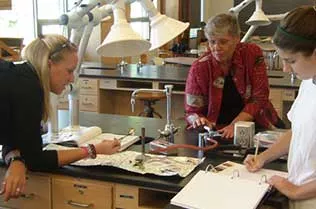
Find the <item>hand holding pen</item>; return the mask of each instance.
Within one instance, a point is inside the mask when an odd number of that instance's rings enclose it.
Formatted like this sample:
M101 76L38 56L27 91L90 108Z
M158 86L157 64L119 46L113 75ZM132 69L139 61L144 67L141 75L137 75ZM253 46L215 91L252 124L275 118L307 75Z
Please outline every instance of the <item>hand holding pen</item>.
M258 138L256 145L255 154L253 155L247 155L247 156L244 161L244 163L248 171L253 172L255 172L259 170L263 167L265 162L262 156L263 155L258 155L259 145L260 145L260 141Z

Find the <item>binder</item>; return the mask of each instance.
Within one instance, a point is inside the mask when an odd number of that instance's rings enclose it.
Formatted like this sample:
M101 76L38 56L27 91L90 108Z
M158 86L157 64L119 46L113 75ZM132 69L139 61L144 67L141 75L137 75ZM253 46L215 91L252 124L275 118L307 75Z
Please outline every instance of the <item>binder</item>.
M208 166L205 171L200 170L180 192L176 196L171 199L171 204L190 209L256 209L261 200L270 189L270 185L265 181L273 175L279 175L287 178L287 173L268 169L261 169L260 171L253 173L248 172L244 165L228 161L215 167L211 165Z

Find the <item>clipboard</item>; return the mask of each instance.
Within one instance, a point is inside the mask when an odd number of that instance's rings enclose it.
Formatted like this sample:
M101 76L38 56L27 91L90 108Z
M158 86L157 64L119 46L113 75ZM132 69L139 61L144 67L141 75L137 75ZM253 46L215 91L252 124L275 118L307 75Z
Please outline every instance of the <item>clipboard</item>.
M280 175L287 178L287 173L268 169L261 169L259 172L253 173L248 172L244 165L228 161L215 167L211 165L208 166L205 171L200 170L190 181L175 197L171 199L171 204L190 209L255 209L271 188L269 184L265 181L273 175Z

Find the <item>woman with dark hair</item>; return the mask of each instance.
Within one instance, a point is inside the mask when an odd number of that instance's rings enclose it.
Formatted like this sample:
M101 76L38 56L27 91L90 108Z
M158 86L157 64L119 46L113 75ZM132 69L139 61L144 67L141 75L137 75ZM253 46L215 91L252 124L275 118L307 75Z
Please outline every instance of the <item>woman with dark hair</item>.
M298 95L293 104L287 116L291 122L291 130L282 135L275 144L255 158L253 155L248 155L244 162L249 171L254 172L258 170L268 163L284 155L288 154L288 173L289 175L287 179L279 176L274 176L267 181L278 190L290 199L290 209L314 209L316 206L316 112L316 7L308 6L301 6L289 12L279 25L273 38L273 41L283 62L283 71L295 74L298 78L302 80Z

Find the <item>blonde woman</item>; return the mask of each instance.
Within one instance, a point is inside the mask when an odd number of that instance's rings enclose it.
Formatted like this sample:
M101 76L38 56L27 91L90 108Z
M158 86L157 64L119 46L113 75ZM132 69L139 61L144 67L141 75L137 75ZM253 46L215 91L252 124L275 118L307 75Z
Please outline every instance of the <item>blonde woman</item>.
M50 92L57 94L62 93L66 86L74 80L74 71L78 62L77 51L77 47L61 35L48 35L38 38L25 47L23 54L23 58L25 62L18 64L0 61L0 134L0 144L3 145L3 155L9 165L2 187L1 194L4 194L4 199L8 200L12 197L17 197L23 192L25 185L25 172L26 168L33 170L53 169L87 157L93 158L98 154L111 154L116 152L120 149L120 144L118 140L106 140L98 144L72 150L56 151L42 151L41 125L41 121L48 121L50 114Z

